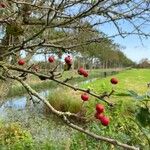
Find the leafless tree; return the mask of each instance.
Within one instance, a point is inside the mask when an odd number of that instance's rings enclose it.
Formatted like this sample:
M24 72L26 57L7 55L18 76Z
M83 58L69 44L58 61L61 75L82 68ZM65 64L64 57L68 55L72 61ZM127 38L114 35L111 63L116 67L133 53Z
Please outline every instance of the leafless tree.
M100 136L85 130L69 121L69 117L72 116L78 117L78 115L67 112L61 112L54 109L47 100L39 96L37 92L30 87L22 78L15 74L19 73L23 73L35 75L45 80L52 80L58 83L73 89L73 90L86 92L103 101L110 106L112 106L111 102L106 101L104 97L109 97L114 91L106 94L98 95L89 90L77 88L58 79L59 75L55 73L55 68L51 70L50 75L46 75L30 70L28 64L24 68L18 67L16 63L20 55L21 50L26 51L26 63L35 55L39 53L48 53L53 52L54 49L58 49L59 51L66 50L70 51L81 46L96 42L100 43L103 39L104 34L100 35L96 33L94 28L103 26L106 24L112 24L118 31L114 34L107 37L112 38L118 36L125 37L132 34L139 36L139 38L145 37L145 38L149 37L150 33L144 31L143 27L148 26L150 22L150 4L149 0L95 0L91 1L85 0L18 0L3 0L0 4L0 25L1 29L0 56L0 80L7 81L7 79L16 80L22 84L25 87L29 94L33 95L46 104L53 113L62 118L67 125L96 139L120 146L126 149L132 149L137 150L138 148L121 143L113 139ZM128 23L131 28L126 31L126 28L123 26L124 22ZM81 34L85 33L87 36L81 40Z

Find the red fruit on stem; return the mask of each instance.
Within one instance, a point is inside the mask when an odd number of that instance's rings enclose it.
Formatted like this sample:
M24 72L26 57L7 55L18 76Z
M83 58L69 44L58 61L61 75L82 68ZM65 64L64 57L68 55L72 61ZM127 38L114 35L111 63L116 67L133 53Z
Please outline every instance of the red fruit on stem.
M113 84L117 84L118 83L118 79L114 78L111 78L110 82Z
M101 104L97 104L96 107L96 111L99 113L103 113L104 111L104 106Z
M82 67L81 66L78 70L78 74L81 75L85 76L83 77L88 77L88 72Z
M85 71L83 67L80 67L78 70L78 74L81 75L83 75L84 71Z
M98 115L98 119L101 121L103 119L104 115L105 114L101 113L99 114Z
M26 62L22 59L21 58L18 62L19 65L24 65L25 63Z
M105 117L102 117L101 121L102 125L107 126L108 126L109 122L110 124L110 119L108 117L104 116Z
M65 62L70 65L72 64L72 60L70 56L68 55L69 56L65 57Z
M52 63L56 60L55 59L54 56L50 56L48 59L49 62Z
M95 118L100 120L105 116L103 115L105 114L96 112L95 114Z
M4 3L0 3L0 6L1 8L5 8L6 6Z
M83 75L84 77L88 77L88 72L86 71L84 71Z
M81 96L81 99L84 101L88 101L89 99L89 95L87 93L83 93Z

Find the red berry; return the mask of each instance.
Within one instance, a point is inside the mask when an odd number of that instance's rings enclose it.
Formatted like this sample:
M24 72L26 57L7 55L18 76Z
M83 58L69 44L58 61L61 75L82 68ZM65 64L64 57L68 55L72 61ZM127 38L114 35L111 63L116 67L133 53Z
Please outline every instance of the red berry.
M24 65L25 63L26 62L22 59L21 58L18 62L19 65Z
M56 60L55 59L54 56L50 56L48 59L49 62L52 63Z
M107 126L108 126L109 122L110 124L110 119L108 117L104 116L103 116L101 120L102 125Z
M117 84L118 82L119 81L115 78L111 78L110 82L113 84Z
M97 104L96 107L96 111L99 113L103 113L104 111L104 106L101 104Z
M83 67L80 67L78 70L78 74L81 75L83 75L84 71L85 71Z
M96 112L95 114L95 118L100 120L105 116L103 115L105 114Z
M0 3L0 6L1 8L5 8L6 6L4 3Z
M84 101L88 101L89 99L89 95L87 93L83 93L81 96L81 99Z
M84 75L82 76L86 77L88 76L88 72L86 70L85 71L83 67L82 67L78 69L78 74L80 75Z
M88 77L88 72L86 71L84 71L83 75L84 77Z
M98 119L101 121L103 119L104 115L105 114L101 113L99 114L98 115Z
M66 56L68 57L65 57L65 62L70 65L72 64L72 60L70 56Z

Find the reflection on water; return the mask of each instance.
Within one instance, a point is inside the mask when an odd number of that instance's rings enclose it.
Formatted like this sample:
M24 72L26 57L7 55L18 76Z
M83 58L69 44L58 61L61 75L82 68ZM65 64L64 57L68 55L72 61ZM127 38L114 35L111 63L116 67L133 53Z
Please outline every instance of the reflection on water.
M29 104L33 105L32 101L30 100L29 100L29 96L27 95L24 96L12 98L5 100L6 102L2 105L0 109L0 113L2 113L6 107L7 108L20 109L24 109L29 101L30 101L32 102ZM38 94L43 97L43 96L46 97L48 96L49 90L44 90L46 91L42 91L41 93ZM38 101L37 98L36 98L33 96L34 101Z
M65 125L63 125L61 121L51 114L45 116L43 104L42 102L33 104L34 103L30 100L28 95L24 95L26 96L12 98L8 99L7 100L1 107L0 110L0 119L2 119L4 123L18 122L32 134L33 138L35 141L40 142L47 140L51 140L56 141L59 143L60 143L70 137L71 132L68 132L68 127L67 129ZM47 97L50 92L49 90L46 90L38 94L43 97ZM34 101L39 101L35 98L34 96Z

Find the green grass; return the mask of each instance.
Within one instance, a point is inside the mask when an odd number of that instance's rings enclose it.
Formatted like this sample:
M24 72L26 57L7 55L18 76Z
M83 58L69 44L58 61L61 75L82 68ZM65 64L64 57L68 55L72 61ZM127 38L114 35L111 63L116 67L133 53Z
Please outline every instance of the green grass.
M123 97L122 98L127 95L128 90L133 90L139 93L144 93L148 90L147 85L148 82L150 82L150 70L148 69L133 69L131 70L127 70L113 76L110 76L106 78L102 79L98 79L90 83L86 84L82 84L81 87L86 88L90 88L97 92L98 93L100 93L104 91L111 91L112 87L116 90L115 95L119 95ZM113 86L110 82L110 80L112 77L116 77L119 81L119 83L117 85Z
M72 90L68 90L68 88L61 87L57 89L54 90L56 91L50 92L50 93L48 97L48 99L51 105L57 110L66 112L77 113L82 110L82 101L80 97L80 93L78 92L76 92Z

